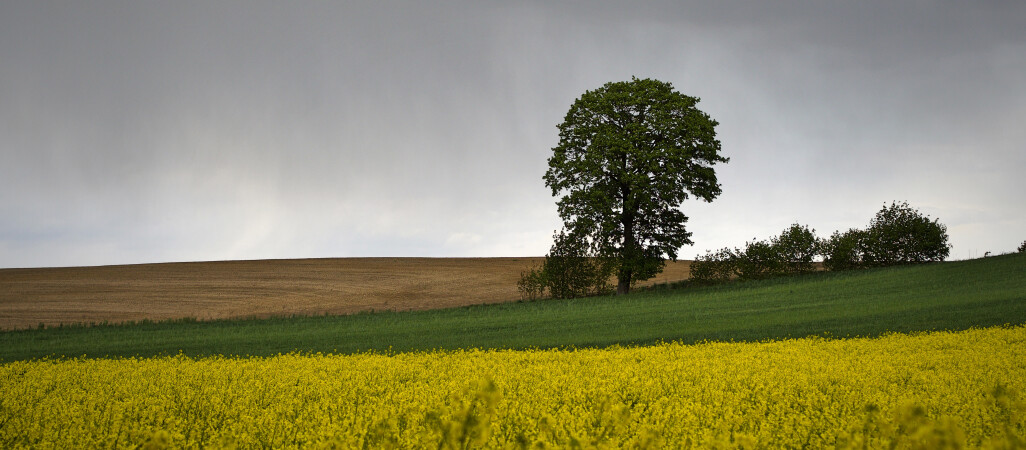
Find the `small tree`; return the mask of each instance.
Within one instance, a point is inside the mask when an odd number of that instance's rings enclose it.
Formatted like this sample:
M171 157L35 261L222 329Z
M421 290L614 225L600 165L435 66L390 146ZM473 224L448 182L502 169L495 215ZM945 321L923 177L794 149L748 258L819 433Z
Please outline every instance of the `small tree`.
M852 228L844 232L835 231L829 238L820 242L820 251L824 259L823 264L826 269L832 271L838 271L858 269L864 266L863 262L867 237L864 230Z
M1018 248L1018 252L1022 253L1026 253L1026 241L1024 241Z
M754 240L747 243L744 251L736 250L737 258L736 270L739 280L753 280L769 278L777 275L781 273L782 262L779 254L770 241L758 241Z
M542 269L544 282L551 295L556 298L573 298L607 293L611 292L612 288L608 281L614 271L614 266L608 259L596 256L590 253L588 243L582 238L564 232L560 232L554 235L554 243L549 253L546 257Z
M521 273L521 278L518 280L517 287L522 299L530 301L536 300L544 296L544 292L547 284L544 270L541 268L531 268Z
M891 206L886 206L876 214L867 231L867 242L864 258L865 263L869 266L888 266L902 264L912 264L936 261L942 261L948 257L950 250L946 226L921 214L905 202L900 203L892 202Z
M771 240L773 248L777 252L781 266L781 274L801 274L816 271L812 260L819 252L819 243L814 230L802 225L795 223L785 230L777 237Z

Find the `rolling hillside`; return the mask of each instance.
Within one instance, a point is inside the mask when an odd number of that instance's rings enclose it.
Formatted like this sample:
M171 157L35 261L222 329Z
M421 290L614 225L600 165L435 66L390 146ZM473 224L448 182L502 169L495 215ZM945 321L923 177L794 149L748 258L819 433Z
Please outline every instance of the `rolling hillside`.
M519 300L515 284L524 269L541 263L542 258L331 258L315 259L201 262L60 268L0 269L0 330L21 329L45 325L195 318L200 320L299 315L348 314L367 311L396 311L433 309ZM650 283L687 279L688 262L669 262L666 270Z
M141 356L183 353L187 355L268 355L291 352L318 352L405 351L470 348L502 348L601 347L613 345L643 345L662 341L699 342L704 340L747 341L815 336L872 336L884 333L948 330L1026 323L1026 253L975 260L837 273L823 272L804 276L703 288L668 289L634 293L628 296L521 302L420 311L308 317L286 317L267 319L199 321L192 320L85 327L70 327L0 332L0 361L50 356Z

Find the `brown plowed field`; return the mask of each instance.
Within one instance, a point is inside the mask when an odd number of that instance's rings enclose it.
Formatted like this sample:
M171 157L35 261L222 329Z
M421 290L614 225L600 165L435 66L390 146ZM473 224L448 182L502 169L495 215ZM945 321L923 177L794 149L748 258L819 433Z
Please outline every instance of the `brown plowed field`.
M46 325L171 319L189 317L200 319L286 315L345 314L371 310L419 310L519 300L515 284L524 269L541 264L541 258L333 258L315 259L202 262L59 268L0 269L0 329L11 330ZM688 261L668 262L665 271L644 285L687 279Z

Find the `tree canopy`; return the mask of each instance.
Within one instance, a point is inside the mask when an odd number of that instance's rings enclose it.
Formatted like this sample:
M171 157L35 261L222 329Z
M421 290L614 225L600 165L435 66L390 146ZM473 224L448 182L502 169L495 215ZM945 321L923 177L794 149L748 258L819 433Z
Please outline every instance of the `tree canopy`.
M884 206L871 221L867 232L867 244L864 250L864 261L867 266L885 266L944 261L949 255L951 246L948 242L947 227L936 219L932 220L904 202L892 202L890 206Z
M560 143L554 148L544 180L554 196L563 196L556 204L568 234L599 256L613 261L618 280L617 294L628 293L633 282L650 278L662 271L665 256L675 260L681 246L693 243L685 226L688 218L679 207L691 196L709 202L722 193L714 168L715 164L729 161L720 154L721 146L714 131L718 122L695 107L699 99L676 92L670 83L649 79L633 79L625 82L613 82L585 93L573 103L559 127Z

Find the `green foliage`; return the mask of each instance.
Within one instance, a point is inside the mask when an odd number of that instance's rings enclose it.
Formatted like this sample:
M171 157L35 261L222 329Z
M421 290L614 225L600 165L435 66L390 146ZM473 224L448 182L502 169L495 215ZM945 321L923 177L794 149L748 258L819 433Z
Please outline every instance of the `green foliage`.
M711 252L699 257L691 264L689 280L698 285L706 285L722 283L732 279L747 280L755 280L787 275L807 273L815 271L813 260L819 250L819 244L814 231L807 226L797 224L793 224L779 235L768 240L747 242L744 250L725 248L715 253Z
M942 261L948 257L951 246L947 242L948 238L946 226L921 214L905 202L892 202L890 206L884 206L871 221L869 227L864 230L852 228L845 232L834 232L829 239L823 240L820 245L825 268L832 271Z
M874 267L942 261L948 257L951 247L948 243L947 228L936 219L931 220L904 202L900 203L892 202L891 206L886 206L877 213L868 228L864 258L864 263L868 266Z
M768 241L754 241L746 243L746 249L733 252L733 267L739 280L763 279L776 276L809 273L815 271L814 258L817 254L823 255L823 265L827 270L838 271L946 260L950 250L946 226L921 214L905 202L893 202L877 213L866 230L852 228L844 232L834 232L828 239L818 240L813 229L796 223ZM693 267L692 277L698 277L699 285L721 282L733 277L715 275L714 267L725 267L726 254L730 251L722 251L699 259Z
M610 259L591 254L587 241L577 236L563 232L554 235L555 242L545 260L540 275L553 298L575 298L609 293L612 289L608 281L614 268Z
M823 240L819 246L824 259L823 264L827 270L835 271L852 270L862 268L867 238L867 233L863 230L852 228L845 232L835 231L830 238Z
M529 301L536 300L543 297L547 284L544 270L541 268L532 268L525 271L521 272L521 276L517 283L517 289L521 296L522 300Z
M744 252L738 252L737 273L739 280L754 280L770 278L781 274L782 263L779 254L770 241L758 241L754 240L746 243Z
M596 255L612 260L618 280L617 293L627 293L634 282L651 278L663 269L665 255L675 260L680 246L693 243L684 225L688 219L678 207L691 196L710 202L721 193L713 165L729 161L720 154L720 143L716 138L715 127L718 123L695 106L699 100L676 92L671 84L657 80L632 78L629 82L608 83L598 89L586 92L575 101L559 126L560 141L553 151L544 180L554 196L563 196L557 203L560 215L569 234L586 237Z
M689 266L690 274L688 279L692 284L699 285L710 285L722 283L729 281L737 276L737 264L738 258L734 251L728 248L724 248L716 252L711 252L707 251L705 255L699 256Z
M795 223L785 230L777 237L772 239L772 246L777 254L779 259L781 274L800 274L812 272L816 270L813 260L820 251L819 242L815 234L815 230L803 225Z

